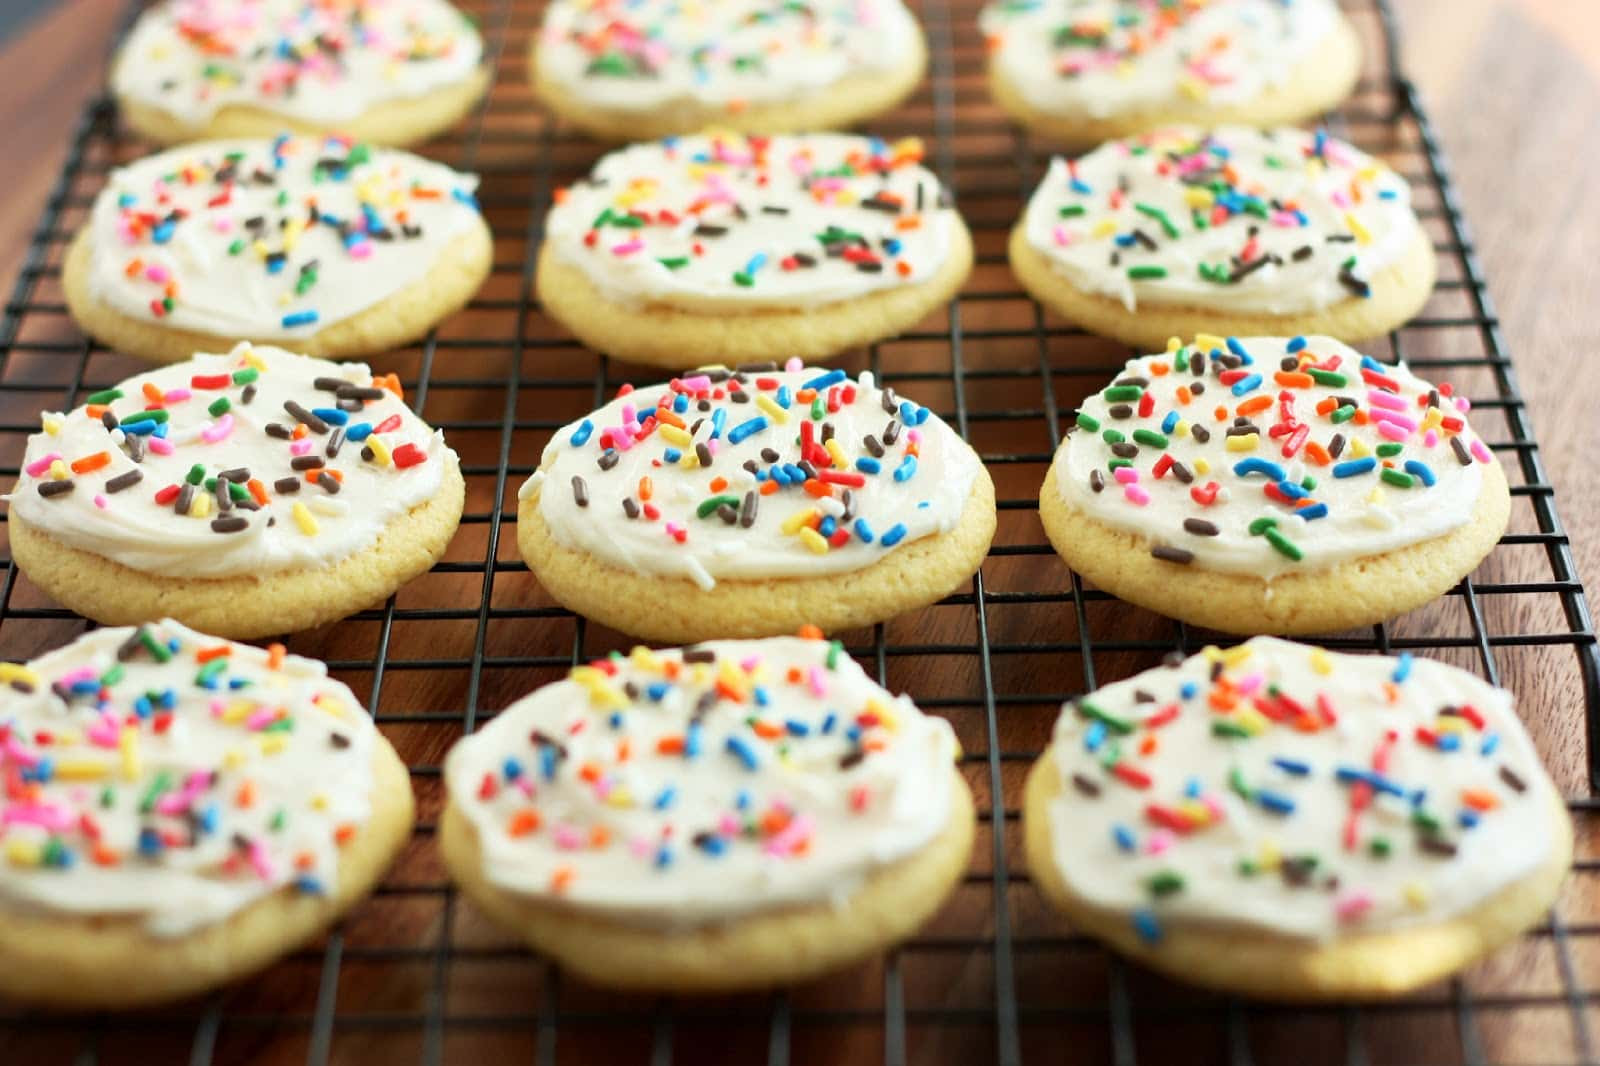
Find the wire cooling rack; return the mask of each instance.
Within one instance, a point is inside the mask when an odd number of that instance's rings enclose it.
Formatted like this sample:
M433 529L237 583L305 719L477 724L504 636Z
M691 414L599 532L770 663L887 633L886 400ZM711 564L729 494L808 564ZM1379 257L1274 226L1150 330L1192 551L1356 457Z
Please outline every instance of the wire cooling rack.
M381 888L326 939L249 981L194 1002L126 1015L46 1015L0 1005L0 1063L450 1062L847 1063L1324 1063L1592 1063L1600 1016L1600 860L1593 840L1600 663L1591 619L1481 271L1428 118L1398 64L1387 0L1348 3L1370 57L1357 96L1328 123L1405 174L1441 259L1441 281L1423 316L1366 350L1458 384L1476 403L1475 424L1507 465L1514 500L1511 530L1480 570L1436 604L1379 627L1331 636L1331 646L1387 652L1404 648L1457 663L1522 693L1521 708L1579 823L1578 869L1546 923L1462 976L1395 1003L1290 1008L1246 1003L1174 983L1121 962L1050 914L1035 893L1021 859L1017 819L1022 780L1064 699L1216 638L1089 590L1049 550L1036 517L1036 494L1066 415L1121 364L1126 352L1069 328L1023 296L1004 265L1004 238L1050 152L1006 123L986 98L976 0L921 0L932 75L908 104L873 128L886 135L920 135L976 234L979 266L958 300L905 336L845 358L941 411L980 451L996 479L1002 521L981 575L940 604L843 638L880 681L953 721L982 814L972 868L946 908L916 939L876 961L824 981L770 994L687 1001L607 994L583 987L493 929L449 887L434 845L443 752L499 709L578 662L629 643L554 606L514 552L515 493L552 431L602 402L628 371L582 350L542 316L529 295L543 217L554 188L584 173L600 150L541 115L526 84L524 61L539 15L536 4L475 0L496 77L485 105L426 154L484 176L480 199L495 236L494 273L477 300L418 348L392 357L414 406L449 435L470 482L466 517L446 559L380 608L290 640L292 650L323 658L365 700L410 767L419 799L419 829ZM59 285L62 252L111 166L143 154L104 95L86 108L0 324L0 477L9 482L40 409L65 409L141 367L86 340L67 319ZM0 655L24 659L69 641L88 624L48 602L7 560L0 595Z

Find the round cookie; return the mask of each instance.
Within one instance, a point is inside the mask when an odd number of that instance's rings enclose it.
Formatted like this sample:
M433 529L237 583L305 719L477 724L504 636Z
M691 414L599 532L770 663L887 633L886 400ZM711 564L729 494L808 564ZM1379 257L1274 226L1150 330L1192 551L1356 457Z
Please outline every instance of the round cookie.
M1195 983L1268 999L1303 1001L1395 996L1450 975L1542 920L1572 863L1573 825L1506 693L1457 668L1423 659L1347 655L1260 636L1243 645L1177 660L1066 704L1049 747L1028 777L1022 818L1029 869L1042 894L1078 927L1155 969Z
M720 0L715 4L687 5L670 0L551 0L531 50L530 69L535 92L554 113L594 137L610 141L635 141L692 133L710 127L763 134L850 126L893 109L912 93L926 70L927 54L920 26L900 0L828 0L803 7L771 0Z
M112 348L155 361L180 362L196 351L222 351L245 339L333 359L385 354L415 341L468 302L491 271L492 241L473 194L478 179L420 157L342 139L281 136L271 140L217 141L171 149L114 171L66 253L62 280L68 309L81 327Z
M107 625L170 617L229 637L248 638L312 628L380 602L442 557L463 513L464 484L455 452L403 403L393 374L378 380L362 364L336 364L271 348L241 344L228 354L206 355L133 377L67 414L43 413L42 431L29 437L18 482L9 498L9 537L16 564L45 592L78 613Z
M924 146L914 137L890 145L878 139L830 133L767 138L712 133L631 146L604 157L588 177L561 191L549 216L537 273L537 291L544 308L589 347L631 362L681 369L783 358L820 359L899 334L951 299L970 273L973 255L970 235L938 179L920 165Z
M163 145L218 138L269 137L289 129L304 135L335 132L372 143L403 146L426 140L450 128L479 102L488 84L480 36L472 21L444 0L363 0L359 3L318 3L307 0L164 0L143 11L113 62L110 86L127 123L144 138Z
M1034 297L1076 324L1145 351L1161 348L1168 337L1202 333L1274 336L1325 334L1351 343L1396 329L1420 311L1432 292L1437 268L1432 246L1411 208L1409 185L1387 166L1318 130L1224 128L1202 132L1193 128L1170 128L1103 145L1077 161L1056 158L1011 235L1008 252L1014 273Z
M875 685L837 642L789 637L653 652L643 647L590 664L520 700L451 750L444 769L449 798L440 839L447 866L468 897L503 926L594 984L687 993L739 989L797 981L852 964L912 935L939 907L967 868L975 824L970 790L952 764L959 750L949 725Z
M1174 124L1271 126L1304 122L1339 105L1353 91L1361 71L1361 45L1354 30L1332 0L1186 0L1182 3L1154 4L1137 0L1000 0L983 10L979 21L989 43L988 76L991 94L1000 107L1027 128L1079 148Z
M997 525L993 483L972 448L931 411L876 385L869 373L852 380L841 370L757 368L736 372L706 371L621 395L592 414L557 431L519 495L517 537L522 556L549 594L569 609L624 632L662 641L780 635L811 621L827 632L868 625L937 601L969 579L982 563Z
M1039 517L1060 556L1084 577L1116 596L1177 619L1231 633L1314 633L1377 623L1432 601L1456 584L1492 549L1507 525L1510 502L1505 472L1465 419L1469 404L1446 384L1433 387L1402 366L1383 365L1328 338L1198 338L1196 344L1130 360L1121 376L1085 401L1041 488Z
M129 1007L191 996L261 969L316 936L370 892L410 833L414 805L406 769L346 685L328 678L323 663L205 636L169 620L135 628L99 629L27 665L0 664L0 720L6 722L3 761L8 784L0 803L6 833L0 885L0 990L9 999L67 1007Z

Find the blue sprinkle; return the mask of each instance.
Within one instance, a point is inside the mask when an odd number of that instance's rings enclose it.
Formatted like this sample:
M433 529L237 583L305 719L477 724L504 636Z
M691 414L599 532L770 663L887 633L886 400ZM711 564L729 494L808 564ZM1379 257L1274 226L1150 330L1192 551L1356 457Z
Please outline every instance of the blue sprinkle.
M1202 785L1198 777L1191 777L1185 782L1184 791L1185 797L1189 799L1198 799L1202 790Z
M784 464L784 470L789 480L789 484L802 484L806 479L805 473L797 466L793 464Z
M619 730L623 728L625 721L623 714L619 711L612 711L607 719L609 727L614 730Z
M307 874L300 874L293 881L295 889L303 894L320 896L325 894L324 884L318 879Z
M1255 798L1260 806L1273 813L1286 815L1295 812L1295 802L1287 796L1265 789L1256 789Z
M666 810L670 808L675 800L676 796L676 790L673 786L669 785L662 789L653 802L653 806L655 810Z
M663 453L663 461L670 464L676 464L680 459L682 454L680 450L676 448L666 448Z
M1094 719L1085 731L1084 744L1086 751L1093 753L1099 750L1105 739L1107 728L1102 720Z
M1379 190L1378 197L1382 200L1396 200L1398 195L1396 190L1390 189Z
M738 810L746 810L750 807L752 800L749 790L741 789L737 793L735 799L735 805Z
M137 846L140 853L147 856L155 856L161 853L163 846L158 833L154 828L147 827L140 829Z
M1242 358L1248 358L1249 354L1237 337L1230 336L1226 338L1225 343L1231 353Z
M1141 939L1150 944L1159 943L1163 935L1162 928L1154 912L1146 907L1133 912L1132 919L1134 927Z
M1332 472L1335 478L1347 478L1372 472L1377 466L1377 458L1368 456L1364 458L1344 461L1334 465Z
M696 757L701 753L702 747L701 741L702 727L699 722L691 722L686 734L684 751L685 757L691 759Z
M1384 373L1387 369L1380 363L1368 355L1363 355L1361 359L1361 366L1372 371L1380 373Z
M809 735L810 731L810 727L807 723L794 719L787 719L785 722L785 728L790 735L803 737Z
M819 391L840 383L848 379L845 371L841 369L834 369L820 375L804 383L802 388Z
M1176 411L1172 411L1166 416L1161 424L1161 432L1164 434L1171 434L1175 428L1179 420L1179 416Z
M819 733L823 735L828 735L832 733L837 723L837 716L835 712L829 711L825 717L820 728Z
M750 436L767 428L769 423L765 416L757 416L740 423L728 432L727 439L730 444L738 444Z
M592 421L585 418L569 439L570 444L574 446L581 446L587 443L591 436L594 428Z
M747 262L744 269L744 273L748 275L754 275L767 261L768 257L766 253L762 252L757 252Z
M159 223L153 228L151 235L153 242L157 244L164 244L169 242L175 229L175 221L168 219Z
M555 779L558 762L557 752L553 745L544 744L538 747L541 774L546 781L551 781Z
M876 458L869 456L860 456L855 463L856 469L864 473L877 474L881 472L881 462Z
M688 394L680 393L676 395L673 404L673 408L674 412L680 414L684 413L688 410L689 402ZM637 416L641 422L648 418L650 413L649 411L639 411Z
M862 732L861 726L852 724L846 728L844 736L853 744L859 742Z
M476 211L479 207L478 202L472 194L460 189L454 189L452 192L452 198L458 202L470 207Z
M727 846L722 837L711 834L707 834L696 841L698 847L710 855L719 856L725 852Z
M286 259L279 257L277 258L269 258L266 262L266 270L269 275L276 275L281 273L284 268Z
M1326 504L1321 502L1296 510L1294 513L1304 520L1309 521L1325 517L1329 512Z
M284 315L281 319L281 327L287 329L317 323L319 316L316 310L305 310Z
M1184 683L1180 688L1180 697L1185 700L1193 699L1199 690L1199 686L1194 682L1190 681Z
M1091 186L1077 178L1070 179L1070 187L1072 191L1081 195L1088 195L1092 194L1093 190Z
M343 426L347 424L349 419L349 412L335 408L313 408L312 413L331 425Z
M832 536L837 527L837 520L832 516L827 516L818 523L817 531L819 535L826 539Z
M768 481L769 477L766 471L758 469L753 475L758 483L762 483Z
M360 442L365 440L372 434L374 427L371 422L363 422L349 426L346 431L346 439L355 442Z
M853 529L858 539L865 543L872 544L875 534L865 518L858 518L853 525Z
M1136 242L1137 238L1131 233L1119 234L1114 237L1114 242L1118 247L1127 248L1132 246Z
M879 540L880 544L885 547L892 547L899 543L907 534L907 530L903 523L897 523L884 533Z
M1125 825L1118 823L1113 825L1112 830L1113 838L1118 848L1126 852L1136 851L1137 841L1135 834Z
M1418 809L1422 808L1426 801L1427 795L1427 790L1419 788L1408 797L1409 803L1414 809Z
M1410 652L1402 652L1399 657L1391 679L1397 684L1405 682L1412 671L1414 659Z
M516 760L512 758L506 758L503 764L503 775L507 781L513 781L519 778L523 774L523 769L520 763Z
M1306 340L1304 336L1295 336L1289 340L1286 351L1290 354L1298 353L1306 347Z
M1427 487L1431 487L1435 485L1437 479L1431 468L1419 460L1409 458L1404 465L1404 470L1417 478Z
M1365 782L1379 792L1395 796L1405 797L1404 789L1380 774L1357 767L1341 766L1335 770L1336 779L1342 783Z
M1491 732L1485 736L1480 747L1480 755L1487 756L1492 755L1497 749L1500 742L1500 738L1499 734Z
M655 682L647 686L646 692L649 699L653 702L660 702L671 691L671 686L665 682Z
M666 868L670 866L673 860L673 854L670 848L664 845L655 853L654 863L657 868Z
M1263 380L1261 374L1251 374L1245 378L1235 382L1231 389L1233 396L1243 396L1262 386Z
M1459 750L1461 745L1461 741L1459 735L1452 733L1446 733L1439 736L1436 746L1437 750L1444 752L1453 752Z
M1295 776L1307 776L1311 770L1310 765L1306 762L1285 757L1278 757L1273 759L1273 765Z
M1237 462L1233 467L1233 471L1236 476L1242 477L1258 473L1264 475L1273 481L1282 482L1288 476L1281 466L1269 460L1258 457L1248 457Z
M220 808L215 802L206 806L202 812L200 819L200 827L206 834L215 833L220 817Z
M917 460L915 456L906 455L894 471L893 478L896 482L906 482L917 473Z
M764 707L769 706L771 702L771 698L767 689L763 686L757 686L753 687L752 694L755 703L759 706Z
M775 397L775 401L781 408L788 409L791 405L791 396L790 391L787 385L780 385L776 391Z
M728 737L725 747L727 751L737 757L748 771L758 770L760 766L759 756L753 747L742 737L734 735Z
M1291 500L1299 500L1307 497L1309 493L1299 485L1291 481L1284 480L1277 482L1277 489Z
M1470 829L1474 828L1479 824L1480 818L1477 812L1470 809L1464 809L1458 813L1458 821L1461 827L1465 829Z

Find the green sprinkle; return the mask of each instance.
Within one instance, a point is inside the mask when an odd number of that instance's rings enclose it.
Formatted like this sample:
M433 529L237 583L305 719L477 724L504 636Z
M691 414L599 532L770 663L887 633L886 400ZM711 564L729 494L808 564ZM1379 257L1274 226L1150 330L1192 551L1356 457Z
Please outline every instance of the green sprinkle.
M354 167L368 162L371 157L370 145L364 143L355 143L351 148L346 157L346 167Z
M1330 415L1330 421L1335 424L1341 424L1348 421L1353 418L1357 410L1355 406L1346 404L1333 411Z
M1128 268L1127 275L1131 280L1140 280L1159 279L1167 276L1167 268L1157 265L1139 265Z
M1111 403L1139 401L1143 394L1143 389L1136 385L1125 385L1121 386L1110 386L1103 390L1101 394L1103 399Z
M1141 203L1134 203L1135 209L1141 213L1156 220L1160 225L1168 238L1175 239L1180 236L1180 231L1163 210L1152 205Z
M679 256L675 257L665 257L656 259L658 263L670 270L677 270L688 265L690 261L689 257L685 256Z
M823 420L826 414L826 406L821 396L817 396L813 401L810 411L810 416L813 422Z
M282 830L287 824L287 812L280 807L272 816L268 824L271 831L277 832Z
M108 404L123 397L124 393L120 390L114 388L93 393L87 397L87 404L100 405Z
M159 771L140 799L139 808L140 813L148 813L152 811L161 795L170 789L172 782L172 776L170 771L164 769Z
M217 398L207 409L208 413L213 417L219 417L228 412L231 408L231 402L226 396Z
M642 228L644 224L643 220L633 215L617 215L612 218L610 223L613 227L624 228Z
M1174 363L1176 370L1181 372L1188 370L1187 346L1179 348L1175 355Z
M1349 383L1346 375L1332 371L1314 368L1307 368L1306 372L1318 384L1331 387L1344 387Z
M1230 721L1219 720L1213 721L1211 731L1213 736L1234 739L1248 739L1251 734L1242 726Z
M1380 477L1383 481L1401 488L1410 488L1414 486L1416 480L1411 474L1388 467L1383 467L1380 472Z
M186 476L186 480L189 484L198 486L202 483L205 477L205 469L203 464L196 463L191 467Z
M1073 218L1080 217L1086 214L1086 208L1081 205L1064 205L1059 210L1059 217L1064 218Z
M141 424L147 422L166 423L170 416L168 411L164 409L154 409L135 412L120 420L123 426Z
M1146 886L1153 896L1162 897L1181 891L1185 885L1185 881L1181 875L1173 871L1161 871L1147 879Z
M1115 457L1108 461L1107 470L1114 471L1122 467L1132 467L1134 462L1130 459Z
M1120 431L1113 428L1108 428L1103 431L1102 436L1103 441L1108 444L1113 444L1122 443L1126 440L1126 436Z
M125 666L121 663L117 663L104 673L99 679L99 683L103 686L108 687L113 686L120 682L126 674Z
M1219 284L1227 284L1231 282L1230 276L1227 270L1219 265L1202 262L1197 265L1197 270L1202 279Z
M1308 491L1314 491L1318 483L1313 476L1308 474L1301 481L1301 487Z
M244 239L235 239L228 246L227 251L230 256L236 256L242 253L246 245Z
M166 646L157 640L148 629L141 629L138 634L140 641L158 663L167 663L171 658L171 653Z
M1080 411L1076 417L1076 425L1081 428L1089 432L1095 432L1100 429L1101 423L1096 419L1084 412Z
M1403 444L1396 442L1387 442L1377 446L1375 450L1378 457L1389 458L1398 455L1403 449Z
M610 207L606 207L602 211L591 223L590 230L597 230L601 228L611 221L613 213Z
M1242 876L1251 877L1259 872L1259 867L1254 861L1246 858L1239 860L1237 868L1238 873Z
M99 804L102 809L111 809L115 803L116 794L114 789L108 786L102 790L99 796Z
M743 271L738 271L733 274L733 279L736 284L742 287L751 287L754 283L754 279L750 274Z
M233 384L244 385L255 382L259 377L259 371L253 367L248 367L235 371L232 375Z
M1374 837L1369 844L1369 851L1372 856L1378 858L1387 858L1391 853L1392 847L1390 841L1384 837Z
M1103 710L1086 700L1079 700L1077 707L1079 713L1084 716L1101 722L1107 726L1111 731L1120 735L1125 735L1134 732L1134 725L1128 720L1111 714Z
M1294 561L1301 561L1304 557L1303 551L1283 534L1275 528L1270 528L1264 531L1264 536L1279 553Z
M251 498L249 491L245 486L236 482L228 482L229 493L232 499L236 502L246 500Z
M696 509L697 516L703 519L709 517L722 506L727 505L736 508L740 505L741 500L739 496L727 494L723 494L710 497L702 501Z
M1169 444L1168 438L1161 433L1147 429L1141 428L1133 430L1132 437L1135 442L1159 449L1165 449Z
M293 718L285 717L276 720L264 727L260 732L267 733L290 732L293 728Z
M826 666L830 671L836 669L843 647L842 642L837 640L829 641L829 645L825 661Z
M209 661L202 666L196 675L195 684L203 687L227 669L228 663L227 657L219 657Z
M1260 536L1267 530L1276 527L1276 519L1269 516L1262 516L1252 521L1248 527L1248 532L1252 535Z
M1437 818L1426 811L1419 808L1413 811L1411 818L1411 823L1425 832L1432 834L1440 832L1441 824Z
M1230 772L1228 778L1229 786L1234 792L1247 801L1253 799L1254 792L1245 784L1242 772L1235 766Z

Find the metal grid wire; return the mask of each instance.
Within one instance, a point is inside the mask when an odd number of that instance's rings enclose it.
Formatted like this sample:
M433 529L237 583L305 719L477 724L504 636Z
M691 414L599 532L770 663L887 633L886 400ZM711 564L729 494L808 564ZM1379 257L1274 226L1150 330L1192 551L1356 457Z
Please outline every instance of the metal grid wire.
M1025 298L1004 266L1004 238L1050 152L1004 122L986 98L976 0L921 0L933 60L929 83L875 131L927 138L930 164L954 191L977 240L978 268L959 300L908 335L844 358L932 405L977 446L998 482L1001 522L994 550L970 587L921 612L842 637L878 680L953 721L981 815L973 867L945 910L918 938L855 972L774 994L687 1001L606 994L576 984L490 927L450 889L433 847L443 751L519 695L626 641L551 604L514 553L514 494L551 432L611 396L627 371L581 350L541 315L529 296L544 212L556 187L583 174L600 150L540 114L525 83L524 60L539 14L536 4L474 0L496 74L493 92L469 121L425 153L484 177L480 200L496 237L494 272L479 298L417 348L393 357L414 407L450 437L469 481L467 515L446 560L377 609L290 641L293 651L320 657L364 699L412 769L422 823L382 888L328 937L248 982L192 1003L131 1014L62 1017L0 1007L0 1062L402 1062L880 1062L1343 1063L1593 1063L1600 990L1600 864L1593 845L1600 660L1591 619L1492 305L1429 120L1398 65L1389 0L1347 0L1347 10L1368 44L1368 71L1354 100L1328 120L1333 131L1390 162L1409 179L1441 260L1441 284L1423 316L1367 350L1381 359L1406 358L1427 377L1454 379L1476 403L1475 422L1507 466L1514 502L1512 529L1484 566L1433 607L1325 643L1380 652L1407 649L1449 660L1524 692L1523 711L1579 822L1578 870L1547 923L1461 977L1393 1003L1286 1009L1211 995L1127 966L1050 915L1032 889L1020 856L1017 804L1023 775L1044 744L1060 701L1215 638L1088 590L1050 551L1036 519L1036 493L1065 415L1120 366L1126 352L1072 329ZM11 479L40 409L64 409L140 367L82 337L66 317L59 284L62 252L110 167L143 154L104 94L86 108L0 324L0 478ZM87 624L47 601L7 559L0 594L0 655L22 659L70 640Z

